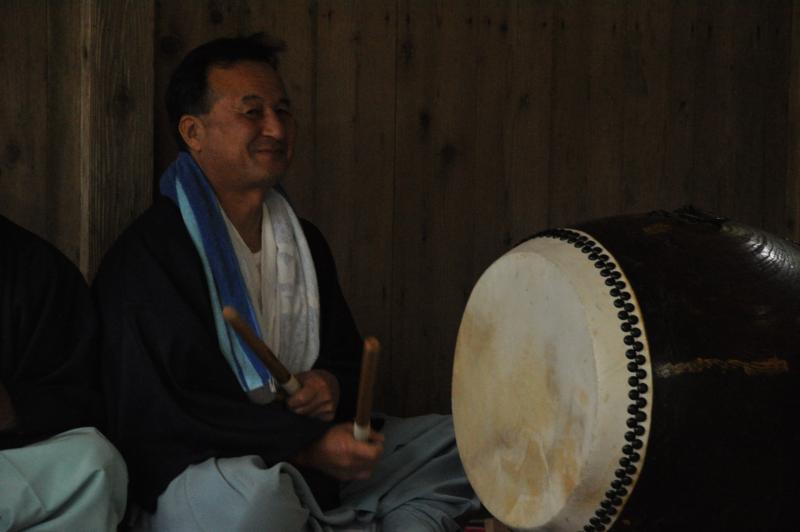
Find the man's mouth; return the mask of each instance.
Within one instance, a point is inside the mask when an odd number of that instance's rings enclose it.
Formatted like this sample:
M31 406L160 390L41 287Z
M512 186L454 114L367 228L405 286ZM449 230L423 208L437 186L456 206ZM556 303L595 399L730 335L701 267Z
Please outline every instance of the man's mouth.
M262 153L275 155L280 153L281 155L285 153L285 148L281 147L265 147L254 150L257 153Z

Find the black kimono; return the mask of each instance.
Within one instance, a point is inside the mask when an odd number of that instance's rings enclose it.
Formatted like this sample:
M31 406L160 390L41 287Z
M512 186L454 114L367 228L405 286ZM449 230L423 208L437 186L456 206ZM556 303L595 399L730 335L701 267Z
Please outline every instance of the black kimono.
M123 233L104 259L93 287L102 322L102 349L104 382L108 399L110 436L129 464L131 497L151 512L161 491L188 466L213 457L231 457L252 454L261 456L268 465L287 459L322 436L333 424L292 413L280 402L260 406L249 401L219 348L205 276L200 259L176 205L163 196ZM301 222L314 261L320 293L320 354L314 368L326 369L337 377L342 389L336 420L352 419L355 406L361 340L339 286L331 253L320 233L310 222ZM320 482L318 473L309 473L306 479L324 501L338 490L331 478Z
M49 243L0 216L0 381L7 391L16 419L15 427L0 432L0 449L21 447L75 427L99 424L102 407L100 395L99 361L97 357L97 322L88 287L77 268Z

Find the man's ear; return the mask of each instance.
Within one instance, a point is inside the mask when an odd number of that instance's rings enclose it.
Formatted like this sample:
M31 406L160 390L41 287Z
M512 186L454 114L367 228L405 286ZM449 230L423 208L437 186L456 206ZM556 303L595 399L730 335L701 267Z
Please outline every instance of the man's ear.
M204 124L199 117L192 115L183 115L180 120L178 126L179 132L184 141L191 150L197 152L201 151L204 144L205 130Z

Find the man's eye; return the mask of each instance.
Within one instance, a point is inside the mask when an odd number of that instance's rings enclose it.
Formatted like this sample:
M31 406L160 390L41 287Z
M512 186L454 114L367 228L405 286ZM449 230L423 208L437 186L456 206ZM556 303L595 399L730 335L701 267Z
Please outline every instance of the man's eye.
M276 114L285 115L292 115L291 110L289 107L281 106L275 109Z
M258 108L254 108L246 111L245 113L247 116L256 117L261 116L263 113L262 109Z

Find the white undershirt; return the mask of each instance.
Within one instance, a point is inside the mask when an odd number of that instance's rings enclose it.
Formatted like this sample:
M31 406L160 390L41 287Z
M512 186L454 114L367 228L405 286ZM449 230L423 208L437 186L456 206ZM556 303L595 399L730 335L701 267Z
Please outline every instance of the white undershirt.
M312 367L319 354L319 294L313 259L300 223L287 201L278 193L272 190L267 194L262 208L261 249L253 254L223 211L223 216L244 282L263 340L292 373L305 371Z
M262 214L261 249L256 252L250 250L233 224L223 212L225 221L250 298L255 310L264 341L276 355L280 358L278 350L280 329L278 325L278 317L275 311L275 305L265 304L271 301L275 301L277 297L277 283L262 283L262 279L276 279L276 260L277 248L271 228L269 210L263 204ZM262 265L266 265L267 271L262 273ZM264 293L271 289L274 293L270 294Z

